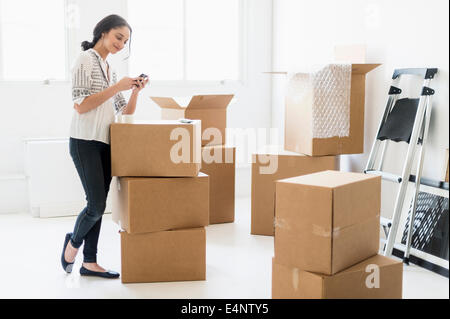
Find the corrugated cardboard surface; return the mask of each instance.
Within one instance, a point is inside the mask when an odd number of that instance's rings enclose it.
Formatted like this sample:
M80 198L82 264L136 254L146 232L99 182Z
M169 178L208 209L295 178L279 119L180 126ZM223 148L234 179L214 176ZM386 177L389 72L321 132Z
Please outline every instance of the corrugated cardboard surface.
M329 276L303 271L298 268L282 265L275 259L272 260L273 271L272 274L272 298L277 299L402 299L403 266L402 262L379 255L376 255L365 260L334 275ZM374 277L375 273L372 268L366 268L370 265L375 265L379 267L379 288L370 288L366 284L366 280L370 284L374 284Z
M282 264L295 266L303 270L332 275L377 253L379 248L379 232L380 224L379 220L381 196L381 177L356 173L326 171L308 175L281 180L276 182L275 258Z
M234 95L198 95L193 97L187 107L181 107L172 97L151 97L151 99L161 107L162 111L161 115L163 120L176 120L183 118L201 120L202 124L202 146L207 145L221 145L225 144L226 128L226 120L227 108ZM221 134L221 139L216 141L207 138L203 139L203 132L209 128L217 128Z
M110 128L111 138L112 176L139 177L159 176L162 177L182 177L184 176L193 177L198 175L201 165L201 142L200 137L201 125L201 121L195 121L191 124L184 124L177 121L149 121L131 124L113 123ZM190 134L184 138L190 142L184 150L189 160L185 162L176 163L171 160L171 150L179 150L182 144L182 137L174 135L177 140L171 140L171 135L174 130L179 128L185 129ZM177 154L182 155L180 150Z
M349 154L358 154L364 152L364 117L365 95L365 74L379 66L381 64L352 64L351 96L350 99L350 133L348 137L316 138L312 138L312 111L310 105L299 105L297 100L286 96L285 125L285 149L291 151L314 156L330 155Z
M195 229L190 229L131 235L125 232L121 232L121 260L122 264L121 277L123 283L167 282L172 281L183 281L206 280L206 237L204 228L197 228Z
M201 172L198 177L172 178L134 178L124 177L118 179L119 187L113 187L110 191L118 193L113 195L118 200L113 200L113 220L118 220L121 227L129 233L133 234L177 229L201 227L209 225L209 177Z
M322 278L312 273L300 270L300 269L283 265L279 263L272 257L272 299L322 299Z
M209 176L209 183L210 187L209 200L210 205L209 214L209 224L227 223L234 222L235 214L235 169L236 147L219 146L209 146L202 148L202 167L201 171ZM215 162L208 163L212 158Z
M318 157L311 157L298 154L292 155L282 154L270 154L276 156L278 161L278 168L274 174L261 174L260 168L267 167L268 163L264 163L265 159L260 161L260 155L267 155L271 153L260 153L253 155L252 174L251 207L251 234L273 236L274 232L275 200L275 180L318 172L320 171L337 169L337 162L334 156Z

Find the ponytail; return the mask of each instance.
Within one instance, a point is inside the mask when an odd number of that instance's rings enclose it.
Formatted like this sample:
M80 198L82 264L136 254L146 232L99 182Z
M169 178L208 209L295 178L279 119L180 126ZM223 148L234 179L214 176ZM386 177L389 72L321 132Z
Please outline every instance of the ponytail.
M95 43L94 42L84 41L81 44L81 46L84 52L85 51L86 51L94 47L95 45Z

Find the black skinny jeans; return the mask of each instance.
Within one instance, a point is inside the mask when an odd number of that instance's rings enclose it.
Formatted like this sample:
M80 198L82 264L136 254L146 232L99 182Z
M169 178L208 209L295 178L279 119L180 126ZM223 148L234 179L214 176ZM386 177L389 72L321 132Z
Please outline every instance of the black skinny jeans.
M86 195L87 205L81 212L76 221L71 241L74 248L78 248L82 245L84 239L83 260L86 263L93 263L97 262L97 245L100 232L102 217L106 207L106 202L111 180L111 160L110 145L97 141L92 141L70 138L69 145L70 153L80 178Z

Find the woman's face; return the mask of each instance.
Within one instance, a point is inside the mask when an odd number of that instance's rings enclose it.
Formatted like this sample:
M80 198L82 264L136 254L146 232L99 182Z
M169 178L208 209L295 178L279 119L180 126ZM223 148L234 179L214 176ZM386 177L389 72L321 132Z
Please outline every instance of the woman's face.
M104 45L108 51L112 54L114 54L122 50L126 44L127 44L130 37L130 31L128 27L124 26L123 27L119 27L114 29L112 29L107 33L104 36Z

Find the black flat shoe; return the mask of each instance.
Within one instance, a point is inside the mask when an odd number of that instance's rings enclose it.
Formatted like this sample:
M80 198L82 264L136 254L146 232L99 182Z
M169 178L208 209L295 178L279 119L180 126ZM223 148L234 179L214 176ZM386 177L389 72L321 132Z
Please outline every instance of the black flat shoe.
M62 252L61 259L61 263L63 268L67 273L71 273L73 268L74 262L70 263L65 260L65 252L67 245L69 242L72 235L72 233L67 233L65 239Z
M120 275L120 274L114 271L108 270L105 272L97 272L89 270L83 266L80 269L80 275L85 276L92 276L110 279L114 279L119 277Z

